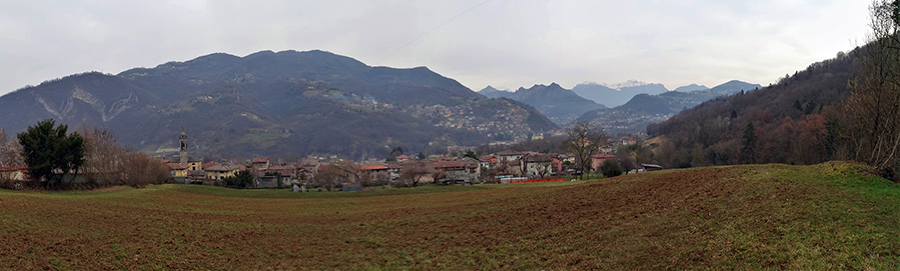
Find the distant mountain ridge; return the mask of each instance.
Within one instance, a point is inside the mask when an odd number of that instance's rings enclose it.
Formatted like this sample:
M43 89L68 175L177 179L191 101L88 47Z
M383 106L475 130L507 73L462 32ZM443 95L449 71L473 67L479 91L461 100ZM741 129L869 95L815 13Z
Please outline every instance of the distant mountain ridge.
M690 108L708 100L718 97L727 96L744 91L749 91L763 87L757 84L752 84L736 80L733 80L709 89L701 89L688 92L671 91L657 95L640 94L636 96L626 104L616 108L617 109L636 113L659 114L675 114L686 108Z
M508 97L512 96L514 92L510 91L500 90L488 85L488 86L477 92L480 94L489 98L493 98Z
M568 124L584 113L593 110L607 108L605 106L583 98L571 91L562 87L556 83L552 83L549 85L541 85L537 84L528 89L521 87L514 92L499 91L489 86L478 92L490 98L498 98L503 97L519 101L532 106L538 110L556 124L561 125Z
M669 91L663 84L647 83L635 80L631 80L617 84L600 84L592 82L586 82L577 85L571 90L580 96L598 103L611 107L615 107L624 104L638 94L648 94L653 95L663 93Z
M304 52L292 51L262 51L242 57L221 53L214 53L183 62L168 62L152 68L134 68L115 75L92 72L73 75L48 81L34 87L27 87L0 97L0 125L9 132L18 133L42 119L53 118L74 128L82 125L107 129L115 135L119 142L136 149L147 151L174 146L182 126L188 132L193 156L218 155L223 156L336 154L355 159L382 157L397 145L410 150L439 152L453 145L479 145L493 140L526 137L531 133L556 129L556 125L530 106L509 99L488 99L453 80L442 76L424 67L404 69L368 66L352 58L318 50Z
M642 87L650 85L655 85L641 81L635 80L631 79L633 80L627 80L627 81L615 84L600 83L600 85L613 89L622 91L621 90L625 89L630 88Z
M685 92L689 92L697 90L703 90L710 89L704 85L690 84L690 85L678 87L672 91Z
M752 84L736 80L733 80L709 89L700 89L688 92L672 91L654 95L646 94L638 94L626 103L611 109L590 111L579 117L576 121L593 121L607 124L613 133L634 133L642 131L649 123L664 121L684 109L693 107L714 98L732 95L744 91L748 91L760 88L759 84Z

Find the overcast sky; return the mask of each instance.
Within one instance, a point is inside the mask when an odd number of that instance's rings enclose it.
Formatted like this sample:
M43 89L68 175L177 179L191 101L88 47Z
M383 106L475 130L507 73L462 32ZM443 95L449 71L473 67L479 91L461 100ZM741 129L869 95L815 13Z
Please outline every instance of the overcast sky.
M556 82L569 89L585 81L617 83L631 79L663 84L670 89L693 83L713 86L735 79L767 85L788 73L803 69L814 62L830 58L865 41L869 0L654 1L563 1L517 0L376 1L364 0L294 1L219 1L191 0L151 1L80 1L0 0L0 95L50 79L92 70L115 74L133 67L152 67L170 61L185 61L217 51L242 56L263 50L323 50L351 57L367 64L402 68L425 66L476 91L488 85L512 89Z

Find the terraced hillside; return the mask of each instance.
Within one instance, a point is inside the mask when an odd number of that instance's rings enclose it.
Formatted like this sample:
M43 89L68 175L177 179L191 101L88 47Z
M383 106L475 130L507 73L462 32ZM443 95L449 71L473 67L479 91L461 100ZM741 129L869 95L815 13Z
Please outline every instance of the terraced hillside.
M656 270L663 269L896 269L900 246L900 188L895 184L861 173L862 166L834 162L811 166L761 165L705 168L648 173L594 181L558 183L552 186L510 185L393 189L343 193L329 192L299 194L282 191L242 191L196 186L155 186L147 188L74 193L26 193L0 190L0 269L370 269L471 270L580 269Z

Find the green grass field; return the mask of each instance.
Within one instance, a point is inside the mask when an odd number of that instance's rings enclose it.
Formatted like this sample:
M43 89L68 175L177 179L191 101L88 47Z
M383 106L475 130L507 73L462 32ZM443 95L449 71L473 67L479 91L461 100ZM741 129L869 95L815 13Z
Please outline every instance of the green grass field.
M558 183L374 189L357 192L326 192L294 193L284 190L240 190L188 185L160 185L142 189L118 188L87 192L24 192L0 190L0 269L96 269L149 270L164 269L455 270L606 269L626 270L687 269L865 269L880 270L897 269L900 258L900 186L862 173L859 165L834 162L812 166L762 165L705 168L654 172L601 180Z

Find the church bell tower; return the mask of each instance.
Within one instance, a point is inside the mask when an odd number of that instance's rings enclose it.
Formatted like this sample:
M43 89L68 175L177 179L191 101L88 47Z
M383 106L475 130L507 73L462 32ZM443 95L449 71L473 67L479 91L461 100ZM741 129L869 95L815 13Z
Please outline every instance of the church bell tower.
M182 131L179 137L180 146L179 151L180 152L179 156L179 160L180 164L185 165L187 165L188 161L187 142L187 137L183 127L182 126Z

